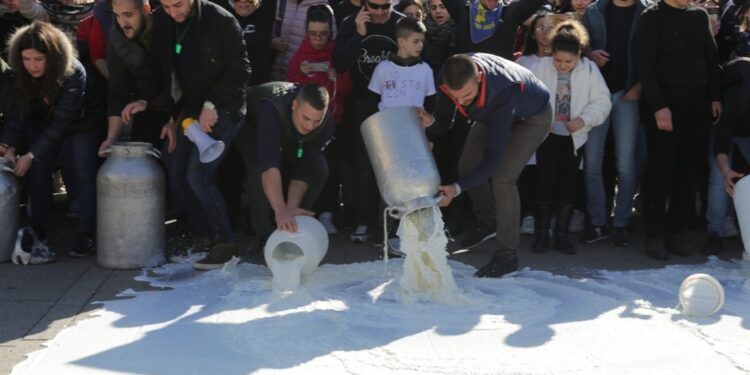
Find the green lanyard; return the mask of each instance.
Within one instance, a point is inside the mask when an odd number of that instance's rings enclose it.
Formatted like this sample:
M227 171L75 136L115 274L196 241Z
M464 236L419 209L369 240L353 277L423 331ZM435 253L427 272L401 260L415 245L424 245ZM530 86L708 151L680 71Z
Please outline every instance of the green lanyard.
M297 158L300 159L302 158L304 153L303 146L303 140L297 135L296 137L298 141Z
M183 47L181 43L185 36L188 31L192 21L192 17L191 17L181 35L177 35L177 26L175 26L175 33L177 38L177 42L175 45L175 52L178 56L181 52Z

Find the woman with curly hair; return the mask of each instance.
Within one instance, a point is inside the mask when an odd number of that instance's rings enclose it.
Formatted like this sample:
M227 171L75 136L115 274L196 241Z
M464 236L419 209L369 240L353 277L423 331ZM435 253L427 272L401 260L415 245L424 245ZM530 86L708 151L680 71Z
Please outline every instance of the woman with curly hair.
M17 30L9 40L9 63L15 75L14 98L2 134L3 143L9 145L4 157L15 164L15 174L20 177L27 176L30 204L31 228L41 244L33 249L30 256L21 257L23 263L42 264L55 261L55 252L47 246L47 231L48 211L51 195L51 175L56 164L63 139L67 136L76 145L68 156L72 158L75 166L75 175L71 176L78 190L81 208L77 241L71 250L70 256L86 256L94 251L93 233L95 209L95 141L92 131L75 131L81 126L84 89L86 82L85 70L76 57L76 52L68 37L59 29L46 22L35 22Z

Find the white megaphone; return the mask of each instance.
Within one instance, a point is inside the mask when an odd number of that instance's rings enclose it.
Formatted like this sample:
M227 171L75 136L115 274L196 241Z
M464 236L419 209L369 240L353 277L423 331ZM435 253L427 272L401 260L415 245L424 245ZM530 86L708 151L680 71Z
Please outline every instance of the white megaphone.
M225 148L225 145L223 141L217 141L203 131L198 122L193 118L187 117L182 122L182 126L184 133L197 147L199 151L199 158L202 163L209 163L213 161L221 155Z

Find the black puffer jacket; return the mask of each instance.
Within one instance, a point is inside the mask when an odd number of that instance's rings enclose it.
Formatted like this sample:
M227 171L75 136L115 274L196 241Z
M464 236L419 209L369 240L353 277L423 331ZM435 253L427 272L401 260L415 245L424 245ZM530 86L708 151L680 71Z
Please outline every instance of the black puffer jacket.
M245 115L246 87L250 77L250 67L242 32L237 21L229 12L217 5L205 0L196 0L195 4L196 8L192 25L197 34L198 45L196 69L200 71L200 92L205 93L205 100L213 102L220 112L227 112L230 116L238 118ZM148 94L141 98L151 103L166 103L171 108L151 108L174 114L174 102L171 98L172 76L174 69L174 54L176 34L174 20L160 8L153 12L153 27L151 47L156 53L149 54L149 64L151 85ZM161 100L154 101L159 96Z
M41 114L36 109L32 114L32 108L39 108L33 104L29 105L22 105L16 102L8 115L7 121L2 136L3 142L15 147L24 144L28 141L29 127L33 127L35 133L38 134L30 145L29 150L39 159L58 156L50 154L55 146L61 141L65 134L71 132L74 127L78 127L85 119L82 107L84 93L86 85L86 75L84 66L76 59L73 63L73 71L65 78L56 98L52 100L52 106L41 106L42 111L48 109L52 110ZM43 121L33 121L32 118L38 120L43 119Z

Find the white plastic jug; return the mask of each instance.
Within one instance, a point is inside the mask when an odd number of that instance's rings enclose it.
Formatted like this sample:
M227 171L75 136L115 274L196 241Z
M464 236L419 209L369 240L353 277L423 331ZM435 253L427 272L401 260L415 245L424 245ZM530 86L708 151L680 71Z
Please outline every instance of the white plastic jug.
M298 288L302 280L308 278L318 266L326 254L328 249L329 241L327 232L321 223L311 216L296 216L298 229L295 233L278 230L274 231L268 239L264 248L264 256L267 264L273 275L273 290L294 290Z
M743 253L743 257L746 261L750 261L750 180L746 177L739 180L735 185L734 200L735 208L740 228L742 238L745 248Z
M725 296L723 288L719 281L710 275L701 273L688 276L682 283L679 290L679 299L683 312L686 316L703 317L709 316L719 311L723 307Z

